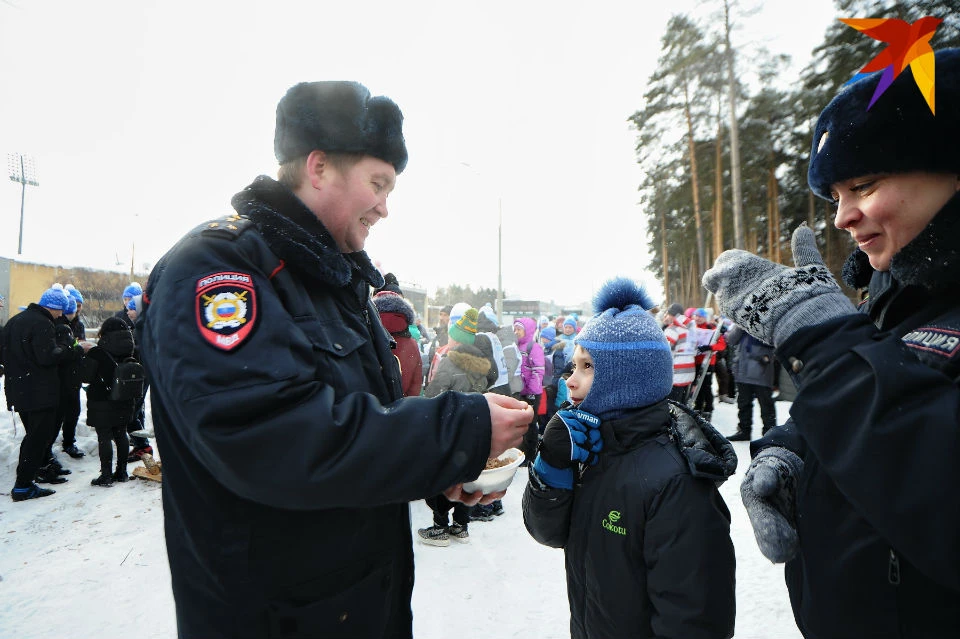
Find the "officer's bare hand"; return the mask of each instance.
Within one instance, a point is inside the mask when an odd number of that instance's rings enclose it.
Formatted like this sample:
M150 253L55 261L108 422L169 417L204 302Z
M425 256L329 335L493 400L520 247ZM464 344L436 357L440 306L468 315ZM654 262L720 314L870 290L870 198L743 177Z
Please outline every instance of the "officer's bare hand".
M500 499L506 494L506 490L489 493L485 495L479 490L472 493L464 492L462 483L453 486L444 491L444 495L448 500L453 501L461 502L468 506L472 506L478 504L486 505L491 503L496 500Z
M489 457L496 458L508 449L518 447L535 416L533 408L525 402L507 396L485 392L484 396L488 403L491 421L491 445Z

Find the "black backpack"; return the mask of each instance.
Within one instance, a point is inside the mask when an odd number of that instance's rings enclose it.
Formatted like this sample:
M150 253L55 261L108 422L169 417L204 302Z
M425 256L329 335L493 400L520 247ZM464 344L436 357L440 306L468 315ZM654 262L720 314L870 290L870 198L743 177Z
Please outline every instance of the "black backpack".
M109 401L141 401L145 387L145 374L142 364L132 357L126 357L116 365L112 382L109 387Z

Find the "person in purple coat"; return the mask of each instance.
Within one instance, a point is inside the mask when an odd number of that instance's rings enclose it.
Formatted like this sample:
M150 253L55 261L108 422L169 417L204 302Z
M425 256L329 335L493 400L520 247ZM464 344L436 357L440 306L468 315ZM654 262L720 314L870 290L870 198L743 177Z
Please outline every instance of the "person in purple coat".
M523 387L521 391L521 399L533 407L536 414L543 391L543 383L545 368L543 347L534 339L536 330L536 321L532 318L523 317L516 319L513 326L517 341L517 345L521 354L521 374L523 381ZM522 449L526 457L525 465L536 455L539 435L536 418L535 416L523 440Z

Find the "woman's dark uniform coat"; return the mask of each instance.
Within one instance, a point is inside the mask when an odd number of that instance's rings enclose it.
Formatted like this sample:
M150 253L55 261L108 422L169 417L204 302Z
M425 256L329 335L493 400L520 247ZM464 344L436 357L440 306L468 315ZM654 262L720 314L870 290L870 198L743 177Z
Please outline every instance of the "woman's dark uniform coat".
M854 288L868 286L869 296L857 314L798 331L779 347L778 356L788 370L794 370L799 394L791 409L792 420L751 444L754 453L770 445L786 446L804 459L804 472L798 488L799 553L786 564L785 574L797 624L807 639L941 637L960 635L960 339L960 193L946 204L924 231L893 257L889 271L875 273L859 249L848 261L843 278Z
M181 637L411 637L413 562L408 502L439 493L454 484L475 478L484 467L490 448L489 411L484 396L447 393L437 399L401 398L400 373L386 333L369 298L369 288L384 282L365 253L341 254L327 231L290 190L263 175L232 200L238 214L202 226L171 249L150 275L137 341L149 376L154 424L164 467L163 488L166 540Z

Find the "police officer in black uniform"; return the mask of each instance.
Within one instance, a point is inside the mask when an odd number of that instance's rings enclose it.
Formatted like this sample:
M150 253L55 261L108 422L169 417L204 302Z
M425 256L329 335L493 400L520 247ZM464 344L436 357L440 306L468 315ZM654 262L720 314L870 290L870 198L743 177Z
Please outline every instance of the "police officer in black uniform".
M411 637L413 562L408 502L441 492L472 505L502 496L463 493L462 483L477 477L490 457L518 444L532 416L524 403L499 395L446 393L434 399L401 397L400 370L368 292L385 282L362 248L373 226L387 215L387 198L407 160L398 106L355 82L316 82L294 85L277 106L275 153L281 165L278 181L262 175L232 199L235 213L203 225L180 241L153 269L143 295L137 339L150 382L154 426L164 465L163 491L167 549L181 637L341 636L346 637Z

